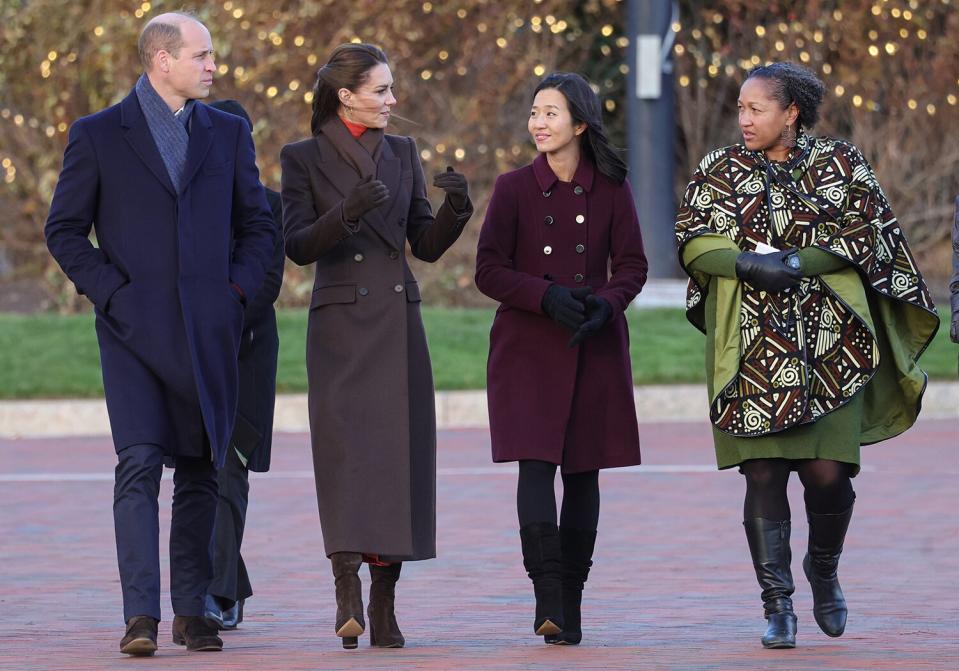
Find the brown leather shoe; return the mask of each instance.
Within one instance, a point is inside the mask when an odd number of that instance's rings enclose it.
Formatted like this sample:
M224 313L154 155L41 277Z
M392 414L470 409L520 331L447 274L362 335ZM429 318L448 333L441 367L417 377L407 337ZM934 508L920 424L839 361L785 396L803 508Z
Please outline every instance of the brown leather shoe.
M172 626L172 637L175 644L186 646L188 651L222 651L223 644L222 639L217 634L217 629L209 624L202 616L183 616L175 615Z
M134 616L127 623L126 632L120 643L120 653L136 656L152 656L157 649L157 635L158 621L150 616Z

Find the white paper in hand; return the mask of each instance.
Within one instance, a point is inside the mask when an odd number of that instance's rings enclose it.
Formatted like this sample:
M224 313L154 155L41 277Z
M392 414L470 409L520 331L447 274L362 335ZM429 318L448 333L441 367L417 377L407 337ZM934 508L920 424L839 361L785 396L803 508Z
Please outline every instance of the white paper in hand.
M754 251L759 254L766 254L775 253L781 250L762 242L757 242L756 246Z

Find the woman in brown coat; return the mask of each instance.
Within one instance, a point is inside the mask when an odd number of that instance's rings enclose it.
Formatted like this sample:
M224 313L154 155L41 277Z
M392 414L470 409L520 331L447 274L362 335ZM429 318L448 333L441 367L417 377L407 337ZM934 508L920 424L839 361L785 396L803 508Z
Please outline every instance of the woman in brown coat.
M431 366L419 307L420 291L405 258L406 241L417 258L433 263L457 240L472 212L465 177L449 168L432 182L446 192L446 199L434 218L414 140L384 133L395 100L390 69L383 51L369 44L347 44L337 47L318 73L313 97L312 137L283 147L281 154L285 239L288 258L301 265L317 264L306 338L310 420L318 504L325 545L335 576L337 609L335 630L346 648L354 648L365 627L358 569L363 560L369 561L371 580L369 607L371 646L401 648L404 642L393 613L393 595L402 562L435 557L435 418Z
M599 513L598 469L639 464L640 458L625 310L646 281L647 264L625 165L606 140L598 98L584 79L577 74L555 73L537 86L528 126L540 154L532 164L498 177L478 243L476 284L483 293L500 302L491 332L488 368L488 397L494 462L519 461L518 512L524 564L533 582L536 601L534 631L549 643L576 644L581 640L580 603L593 552ZM559 528L553 484L557 464L561 466L564 489Z

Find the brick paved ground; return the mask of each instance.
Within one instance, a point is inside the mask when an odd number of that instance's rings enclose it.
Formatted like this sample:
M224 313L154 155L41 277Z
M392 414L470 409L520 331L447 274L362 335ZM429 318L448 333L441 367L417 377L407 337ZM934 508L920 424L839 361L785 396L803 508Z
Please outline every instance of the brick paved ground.
M128 660L116 651L122 628L111 518L113 453L108 439L0 440L0 669L182 669L202 663L209 669L670 669L959 669L959 606L953 592L959 581L959 527L957 523L959 462L954 420L928 420L899 439L864 449L867 468L855 482L859 498L840 573L851 608L846 636L832 640L819 632L811 616L809 591L800 568L805 527L798 481L790 485L795 521L794 539L800 648L771 652L760 648L761 607L740 524L742 481L736 473L711 471L712 453L706 423L642 425L645 458L652 470L607 472L602 476L603 505L596 563L586 592L585 643L577 648L548 648L531 635L532 592L522 570L513 508L514 470L488 463L488 434L482 430L444 431L439 436L439 559L406 567L399 588L398 617L409 644L404 650L341 649L332 633L334 609L328 563L322 553L306 436L278 435L273 475L254 478L246 553L255 589L240 630L224 634L227 650L217 654L188 654L170 642L167 596L157 657ZM170 482L163 483L164 538L168 523Z

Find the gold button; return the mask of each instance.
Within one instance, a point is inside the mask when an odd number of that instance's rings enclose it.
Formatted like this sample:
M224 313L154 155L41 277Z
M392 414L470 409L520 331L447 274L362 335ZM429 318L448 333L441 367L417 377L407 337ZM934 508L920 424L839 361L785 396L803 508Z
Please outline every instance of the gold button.
M576 223L577 223L581 224L585 222L585 216L581 214L577 215L575 219Z
M549 255L552 253L552 247L548 245L546 246L545 246L543 250L544 254Z
M581 244L578 244L575 249L577 253L583 253L585 250L585 246Z
M399 293L403 292L404 290L404 286L400 284L398 284L394 286L394 292Z

